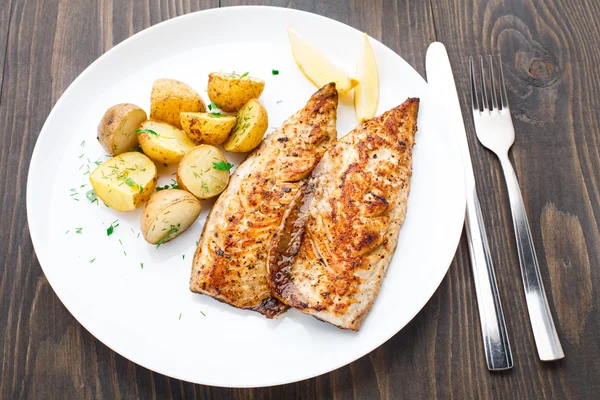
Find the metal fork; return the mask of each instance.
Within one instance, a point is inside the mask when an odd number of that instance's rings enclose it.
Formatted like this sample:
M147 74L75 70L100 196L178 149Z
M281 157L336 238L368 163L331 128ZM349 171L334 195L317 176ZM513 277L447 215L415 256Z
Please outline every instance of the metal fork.
M473 59L469 59L469 66L471 82L471 94L474 123L478 140L487 148L496 154L502 166L508 190L511 209L527 306L533 333L539 357L543 361L550 361L563 358L564 354L558 337L545 292L540 272L537 258L520 188L513 168L508 156L508 152L514 142L515 134L509 108L501 59L498 55L500 88L496 87L493 65L493 57L489 56L491 96L487 92L483 57L479 57L481 91L478 88Z

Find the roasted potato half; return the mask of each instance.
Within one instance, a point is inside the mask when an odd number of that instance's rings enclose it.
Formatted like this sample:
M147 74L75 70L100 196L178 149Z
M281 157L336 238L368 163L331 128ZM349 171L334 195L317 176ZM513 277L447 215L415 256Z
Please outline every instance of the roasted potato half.
M140 125L140 129L137 130L139 143L144 153L153 160L159 162L168 164L179 162L185 153L192 149L195 145L183 131L167 123L150 120L146 120Z
M189 193L183 190L175 189L169 189L156 192L151 196L141 216L141 232L148 243L161 245L175 238L187 229L197 218L201 211L201 202Z
M224 149L230 152L249 152L259 145L268 127L268 115L264 107L255 99L251 99L239 112L237 118L236 125L228 140L224 144Z
M118 211L128 211L133 210L148 200L155 189L158 177L156 165L146 156L138 152L128 152L116 156L106 161L97 167L90 175L90 181L94 190L99 198L108 206Z
M179 164L177 174L177 180L179 187L191 193L199 199L209 199L221 193L228 184L230 175L229 170L232 166L218 148L208 145L199 145L185 155Z
M205 143L214 145L223 143L228 137L236 123L236 115L217 113L199 113L185 112L180 114L180 118L182 127L185 132L192 141L198 144Z
M209 74L209 78L207 90L209 98L213 102L222 110L228 112L234 112L240 109L251 99L260 97L264 89L265 83L263 80L251 77L246 74L239 75L234 73L220 73L214 72Z
M152 88L151 96L150 119L160 121L164 121L180 129L181 127L179 112L204 112L206 109L206 105L198 93L185 83L172 79L167 79L163 78L155 81Z
M100 143L107 153L114 156L132 150L138 146L138 139L135 131L147 117L146 112L135 104L123 103L110 107L105 113L98 126L97 133L97 138Z

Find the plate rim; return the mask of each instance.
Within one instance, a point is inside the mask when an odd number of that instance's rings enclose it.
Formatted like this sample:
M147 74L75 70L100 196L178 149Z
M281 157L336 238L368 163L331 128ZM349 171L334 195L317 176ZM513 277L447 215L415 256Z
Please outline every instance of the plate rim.
M26 186L26 208L27 220L31 241L39 264L51 288L62 304L76 321L96 339L111 350L130 361L151 371L176 379L187 382L218 387L239 388L251 388L276 386L298 382L331 372L349 364L367 355L384 344L408 325L422 310L431 299L446 276L454 258L459 245L463 229L464 213L462 214L460 228L454 232L454 237L448 239L449 247L455 249L445 264L445 270L433 287L433 291L426 296L422 296L423 302L398 330L392 333L383 340L374 342L373 346L367 346L368 350L361 354L354 355L348 360L344 360L331 367L321 369L316 368L310 373L290 379L276 381L272 383L225 385L208 381L201 382L182 377L155 366L151 367L138 361L125 348L118 351L99 337L71 311L70 307L65 303L46 273L42 261L49 258L45 250L40 252L42 246L34 240L34 236L39 237L41 228L29 217L33 214L34 205L33 194L33 170L39 170L36 166L41 158L39 154L42 150L40 143L48 135L47 127L54 118L56 111L64 100L77 85L97 64L115 50L163 25L173 24L183 19L193 18L198 14L209 14L227 13L231 10L248 9L259 9L294 14L304 14L314 18L319 18L344 28L349 28L355 31L361 32L352 26L328 17L307 11L283 7L256 5L221 7L201 10L173 17L150 26L134 34L107 50L84 69L68 86L53 106L44 123L37 138L30 160ZM369 35L369 38L381 44L386 52L390 52L416 72L426 85L426 89L432 102L439 104L430 87L418 71L398 54L383 43ZM457 182L460 186L459 191L460 203L466 207L466 184L464 176L464 168L462 162L457 163ZM449 140L452 151L460 162L461 157L458 147L454 141ZM444 112L443 118L447 118Z

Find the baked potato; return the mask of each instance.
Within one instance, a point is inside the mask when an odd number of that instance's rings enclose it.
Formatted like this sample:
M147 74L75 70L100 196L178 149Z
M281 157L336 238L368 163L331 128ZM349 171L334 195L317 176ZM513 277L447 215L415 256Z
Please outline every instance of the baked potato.
M97 138L101 145L107 153L114 156L132 150L138 146L138 139L135 131L147 117L146 112L135 104L125 103L112 106L106 111L97 128Z
M232 166L218 148L208 145L199 145L185 155L181 160L178 166L177 175L177 180L179 187L191 193L199 199L209 199L221 193L228 184L230 175L229 170Z
M204 112L206 109L206 105L198 93L185 83L172 79L167 79L163 78L155 81L152 88L151 96L150 119L160 121L166 122L181 129L180 116L180 112Z
M155 189L158 178L157 169L155 165L148 157L141 153L137 152L127 152L116 156L106 161L97 167L90 175L90 181L95 192L100 199L108 206L118 211L128 211L133 210L148 200Z
M249 152L259 145L268 127L268 115L264 107L255 99L251 99L239 112L237 118L236 125L228 140L224 144L224 149L230 152Z
M140 129L137 130L139 143L144 153L153 160L162 163L170 164L179 162L185 153L192 149L195 145L184 132L168 123L150 120L146 120L140 125Z
M239 75L234 73L220 73L214 72L209 74L209 79L207 88L207 92L210 99L213 102L222 110L228 112L234 112L240 109L251 99L260 97L264 89L265 83L263 80L248 76L247 73Z
M205 143L214 145L223 143L228 137L236 123L236 115L217 113L202 113L182 112L180 117L182 128L190 139L197 144Z
M141 231L146 241L159 246L175 238L188 228L197 218L201 211L201 202L189 193L183 190L175 189L169 189L156 192L151 196L141 216Z

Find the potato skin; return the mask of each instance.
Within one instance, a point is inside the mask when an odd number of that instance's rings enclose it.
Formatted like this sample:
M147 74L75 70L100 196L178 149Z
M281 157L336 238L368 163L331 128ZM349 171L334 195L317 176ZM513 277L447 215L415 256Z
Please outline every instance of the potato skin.
M137 105L129 103L121 103L111 107L106 111L97 128L97 139L107 153L114 156L131 150L137 147L138 143L135 131L141 122L147 119L146 112ZM118 143L123 143L119 147ZM122 137L116 138L121 135Z
M252 99L239 111L236 125L228 140L223 145L225 150L231 152L247 152L251 151L259 145L268 127L268 115L265 108L256 99Z
M137 152L127 152L116 156L106 161L97 167L90 175L90 181L94 190L100 199L108 206L118 211L131 211L145 203L154 191L156 187L158 176L156 165L144 154ZM125 184L128 177L142 188L141 193L138 186L130 186Z
M227 114L216 115L209 113L196 113L186 112L180 114L181 124L183 129L187 135L194 143L199 144L205 143L214 145L221 144L226 140L236 123L236 116Z
M206 109L206 105L198 93L185 83L172 79L163 78L155 81L152 88L151 96L150 119L160 121L166 122L181 129L180 116L180 112L204 112Z
M140 145L145 154L153 160L162 163L170 164L179 162L185 153L193 148L194 144L183 131L165 122L146 120L141 124L138 139ZM149 130L154 131L157 135L152 134L144 130Z
M229 181L230 174L229 170L218 170L214 168L213 162L227 162L227 160L219 149L210 145L199 145L185 155L179 163L177 173L177 180L179 187L189 192L201 200L213 198L218 195L226 188Z
M201 203L192 195L184 190L176 189L166 189L152 194L141 216L141 231L146 241L152 244L156 244L160 242L165 243L172 240L186 230L198 217L201 211ZM167 237L166 236L169 232L170 228L177 229Z
M265 82L260 79L247 76L242 78L242 76L228 73L218 73L214 72L209 74L209 78L207 90L208 95L211 101L215 103L221 110L228 112L235 112L242 108L250 99L258 99L264 90Z

